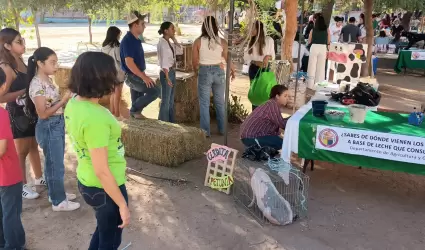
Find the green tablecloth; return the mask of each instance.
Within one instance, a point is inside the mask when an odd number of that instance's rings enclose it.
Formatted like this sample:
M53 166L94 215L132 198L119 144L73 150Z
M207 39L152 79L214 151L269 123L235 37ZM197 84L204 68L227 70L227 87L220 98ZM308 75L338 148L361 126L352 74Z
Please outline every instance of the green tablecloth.
M407 114L403 114L383 112L376 112L368 111L365 124L355 124L350 122L349 111L345 107L338 110L346 112L345 120L338 122L329 122L324 118L313 117L311 109L302 119L299 124L298 153L299 157L314 160L319 160L344 164L353 166L357 166L410 173L414 174L425 175L425 160L423 165L382 159L359 155L328 151L315 148L316 129L318 125L325 125L335 127L340 127L363 130L421 137L425 138L425 122L419 127L407 124Z
M425 61L421 60L413 60L412 62L411 58L412 50L401 50L399 53L396 63L394 67L395 72L400 73L401 73L403 69L424 69L425 71Z

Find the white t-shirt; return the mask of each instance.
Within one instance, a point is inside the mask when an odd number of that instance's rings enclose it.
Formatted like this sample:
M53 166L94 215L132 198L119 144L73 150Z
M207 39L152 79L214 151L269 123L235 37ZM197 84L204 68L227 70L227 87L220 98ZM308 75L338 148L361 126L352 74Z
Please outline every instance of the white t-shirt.
M262 51L263 52L262 54L264 55L259 55L258 48L258 43L253 45L252 54L249 54L248 49L247 47L244 54L244 58L245 62L249 64L252 61L257 61L262 62L265 56L270 55L274 61L275 57L274 41L271 37L267 36L265 38L265 45Z
M338 42L339 40L342 28L342 25L339 27L336 26L336 24L334 24L329 28L331 37L331 42Z

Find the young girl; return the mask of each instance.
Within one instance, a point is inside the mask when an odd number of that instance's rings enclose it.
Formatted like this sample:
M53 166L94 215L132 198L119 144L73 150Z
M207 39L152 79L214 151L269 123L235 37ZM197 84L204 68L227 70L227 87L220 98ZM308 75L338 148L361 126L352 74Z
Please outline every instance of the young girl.
M106 37L102 45L103 46L101 51L109 55L114 58L116 68L118 73L117 77L120 84L116 86L114 92L111 96L110 101L110 109L111 113L115 115L116 117L120 117L120 106L122 91L124 80L125 74L121 68L120 47L120 43L119 41L122 33L120 29L114 26L108 28Z
M0 209L0 249L24 249L25 243L25 234L21 219L22 207L22 190L23 186L22 182L23 178L22 171L20 167L19 160L14 144L10 121L8 112L0 106ZM4 86L5 76L3 69L0 69L0 96L2 96L5 92L2 86Z
M275 59L275 54L274 43L273 39L265 34L265 28L263 23L257 20L254 25L249 43L248 48L244 55L244 61L250 62L249 71L250 82L260 75L263 70L268 70L268 65L270 61ZM252 104L252 111L257 107Z
M227 61L227 42L218 36L218 28L215 17L209 16L205 18L202 27L202 32L200 37L196 39L193 45L193 55L192 60L194 69L198 76L198 92L200 107L200 128L205 131L208 137L211 135L210 128L210 115L209 113L211 89L213 93L214 104L216 111L219 134L223 134L224 130L224 122L228 120L225 119L224 108L225 102L224 98L226 85L225 82L225 73L223 67L223 59ZM234 78L234 67L232 63L231 68L231 74L233 80Z
M5 79L1 88L5 94L0 97L0 103L7 103L6 109L8 110L14 140L23 174L23 184L22 197L28 199L34 199L39 197L39 194L34 191L27 183L26 174L26 167L25 163L28 155L35 177L34 185L47 185L42 175L40 158L37 143L35 137L35 127L37 119L26 115L24 111L25 101L22 97L28 85L27 76L27 69L21 57L25 52L25 42L18 31L10 28L6 28L0 31L0 68L4 71Z
M103 53L97 52L85 52L78 57L76 62L72 69L69 84L70 91L78 95L70 99L65 109L65 122L68 133L78 157L77 177L80 192L88 205L92 206L96 214L97 226L90 243L89 250L106 249L117 250L121 242L122 229L128 225L130 218L130 213L128 207L128 198L125 185L126 179L126 161L124 157L124 149L121 139L121 127L113 115L98 103L102 97L110 94L119 83L116 78L117 72L113 58Z
M81 204L70 201L77 197L73 194L66 194L64 186L64 173L65 133L64 126L63 107L70 98L70 92L66 93L62 99L60 97L58 88L53 83L49 76L54 74L57 69L57 57L54 51L45 47L41 47L34 52L33 56L29 57L28 62L28 79L30 79L29 87L27 88L26 99L26 106L27 112L38 117L36 128L36 138L38 143L43 150L45 158L45 166L44 170L49 194L49 199L52 203L52 207L54 211L72 211L79 208Z
M174 25L170 21L162 23L158 32L160 35L164 35L159 40L157 47L159 65L161 69L160 74L160 79L162 91L161 92L161 104L158 119L163 121L170 122L174 123L174 87L176 83L176 73L175 71L176 55L182 55L183 53L182 48L175 38L175 29ZM173 42L173 44L170 43L170 38Z

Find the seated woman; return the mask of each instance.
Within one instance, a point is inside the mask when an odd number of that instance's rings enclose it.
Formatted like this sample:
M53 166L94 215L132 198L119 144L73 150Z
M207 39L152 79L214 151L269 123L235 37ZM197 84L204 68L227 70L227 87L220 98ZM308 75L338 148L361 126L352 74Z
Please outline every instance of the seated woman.
M375 44L379 45L379 44L383 45L387 45L390 44L391 40L391 38L387 36L386 32L383 30L381 30L379 34L379 36L375 37Z
M285 106L288 100L288 89L282 85L276 85L271 90L270 95L270 99L264 104L255 109L246 119L242 124L240 136L243 144L247 147L257 144L255 140L256 138L261 146L268 146L280 151L282 147L283 139L280 135L280 129L285 129L288 118L283 119L280 109Z

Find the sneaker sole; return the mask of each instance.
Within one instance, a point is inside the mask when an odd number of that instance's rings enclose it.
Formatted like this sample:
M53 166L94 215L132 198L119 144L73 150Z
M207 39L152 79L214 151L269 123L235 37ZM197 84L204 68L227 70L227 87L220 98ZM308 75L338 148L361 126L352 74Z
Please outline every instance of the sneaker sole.
M52 206L52 210L56 212L69 212L77 210L80 208L80 204L77 208L73 209L66 209L56 208Z

